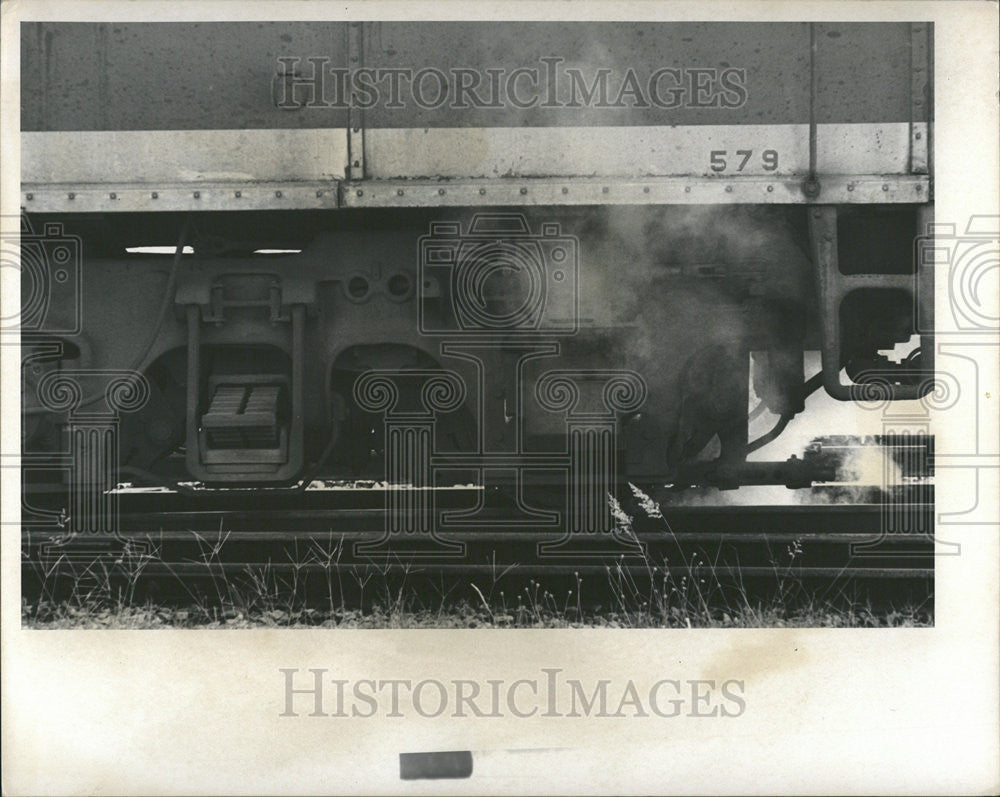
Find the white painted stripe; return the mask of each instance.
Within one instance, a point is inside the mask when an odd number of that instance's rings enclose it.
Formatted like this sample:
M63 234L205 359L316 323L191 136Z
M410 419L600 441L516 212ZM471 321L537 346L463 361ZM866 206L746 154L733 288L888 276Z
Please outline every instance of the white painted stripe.
M409 178L498 178L511 177L778 176L805 173L808 169L808 125L723 125L709 126L649 127L433 128L369 129L365 131L366 177L378 179ZM344 178L348 154L346 129L315 129L76 132L22 132L22 184L173 184L320 181ZM909 167L911 126L902 124L827 124L817 128L819 174L906 174ZM711 169L713 151L725 152L726 169L719 173ZM767 170L764 152L777 152L777 169ZM751 152L741 170L742 150Z
M589 176L598 177L697 176L776 176L807 173L809 166L809 125L721 125L715 126L372 129L365 132L367 176L378 179L447 177L474 178ZM906 174L908 169L910 132L908 124L821 124L817 131L817 171L821 174ZM717 163L726 162L724 171L712 170L712 151L727 153L717 158ZM764 152L777 153L777 169L767 169L775 160L765 161ZM751 151L746 158L739 151Z
M366 180L344 183L348 146L346 129L83 132L22 133L22 205L38 212L104 212L182 210L249 210L392 206L531 204L729 203L846 202L924 202L930 195L929 176L909 174L913 129L902 124L831 124L818 127L818 177L823 188L822 197L805 198L800 187L808 168L808 125L771 125L658 127L369 129L365 131Z
M21 132L21 183L45 184L128 183L146 184L241 183L287 181L319 181L344 178L347 159L347 134L345 129L202 130L86 132Z

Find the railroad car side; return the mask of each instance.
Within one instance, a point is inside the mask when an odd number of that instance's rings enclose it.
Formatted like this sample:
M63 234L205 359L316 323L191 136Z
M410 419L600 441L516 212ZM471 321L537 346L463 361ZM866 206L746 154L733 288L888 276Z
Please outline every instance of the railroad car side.
M391 371L433 378L447 370L463 385L434 432L450 479L474 481L520 457L543 463L532 477L547 485L562 471L568 416L546 392L553 367L582 379L619 370L636 376L642 406L613 401L605 410L615 430L612 477L724 487L763 483L805 486L829 474L814 461L752 462L746 457L771 439L748 439L751 394L776 417L775 437L819 384L840 400L874 389L893 399L914 399L932 389L932 270L914 256L913 241L931 220L931 26L919 23L329 23L25 23L22 27L22 204L39 267L21 278L26 303L41 290L46 301L23 329L26 444L41 457L61 451L75 409L90 406L106 387L87 383L72 408L52 399L51 387L67 374L139 373L148 395L144 407L121 418L121 472L149 481L261 486L305 482L319 473L351 478L383 476L395 426L380 419L385 408L357 391L366 374ZM52 271L48 252L63 239L75 246L70 264ZM806 380L804 351L822 350L822 376ZM417 379L395 397L416 407L427 386ZM919 337L919 349L893 362L883 352ZM72 276L58 291L45 288L56 273Z

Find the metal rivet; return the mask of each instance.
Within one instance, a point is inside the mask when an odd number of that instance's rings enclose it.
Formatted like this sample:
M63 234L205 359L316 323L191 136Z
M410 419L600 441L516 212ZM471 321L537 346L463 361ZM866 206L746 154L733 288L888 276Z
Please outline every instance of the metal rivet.
M643 192L644 194L648 194L650 191L649 187L647 186L643 188Z
M481 195L485 195L486 193L486 189L484 188L480 188L479 190L479 194Z
M855 187L854 184L848 184L847 189L849 192L853 192Z
M883 184L882 187L882 191L886 192L889 190L889 186L887 184Z
M354 134L356 134L360 132L360 130L357 126L352 129Z
M728 185L725 187L725 191L729 193L732 193L733 191L733 187L732 185Z
M242 194L242 192L238 190L234 192L236 198L241 198Z
M275 193L276 198L282 198L283 195L281 190L276 190Z
M193 191L193 197L196 199L200 198L200 193L199 191L195 191L194 193Z
M602 189L602 193L606 194L609 193L609 188L607 187L603 187Z
M355 160L353 163L353 167L358 168L360 167L360 162L359 160Z
M158 199L158 192L154 192L151 192L151 198L155 200L156 199Z
M76 195L73 192L69 192L68 195L68 199L70 200L74 200Z
M363 196L363 190L357 190L355 194L359 197Z
M33 200L34 196L33 193L27 193L26 195L26 199L29 201Z
M768 193L769 192L773 192L773 185L767 185L766 189Z
M317 198L321 198L322 197L324 192L321 190L317 190L316 192L316 196Z
M526 187L522 187L521 189L520 187L520 193L521 195L525 195L528 193L528 189Z
M440 195L444 195L446 192L446 190L442 188L438 190L438 194Z
M397 191L397 195L399 196L403 196L404 194L404 190L402 189L398 189Z
M915 139L917 140L919 140L923 137L922 136L921 132L916 132L915 135Z
M117 199L117 195L115 192L111 192L110 194L109 192L109 198L113 200Z
M686 186L684 189L685 194L686 193L690 193L691 192L691 188L690 186Z
M916 191L919 193L922 192L922 185L918 184L916 187Z
M569 188L567 187L563 187L562 190L562 194L564 194L564 195L569 193Z

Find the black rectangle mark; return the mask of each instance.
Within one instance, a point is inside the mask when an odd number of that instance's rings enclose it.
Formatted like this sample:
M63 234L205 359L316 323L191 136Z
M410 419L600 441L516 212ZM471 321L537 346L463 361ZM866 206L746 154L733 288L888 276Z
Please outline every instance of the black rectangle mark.
M473 769L472 751L448 751L446 752L409 753L400 753L400 778L404 780L427 779L458 779L471 777Z

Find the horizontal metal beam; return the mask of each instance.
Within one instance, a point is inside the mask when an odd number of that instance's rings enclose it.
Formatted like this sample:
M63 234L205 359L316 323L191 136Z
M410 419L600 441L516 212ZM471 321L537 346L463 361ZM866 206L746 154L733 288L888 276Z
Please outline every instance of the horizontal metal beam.
M70 184L66 183L22 184L21 207L28 212L47 213L96 212L143 212L203 210L212 211L318 209L339 207L338 181L262 182L199 182L155 184L147 183L100 183Z
M931 183L926 175L858 176L821 176L819 193L810 197L803 191L804 177L657 177L622 179L602 178L514 178L459 180L377 180L346 182L342 187L342 204L346 207L411 207L466 206L677 204L806 204L919 203L928 201Z
M21 205L27 212L136 212L208 210L269 210L397 207L684 204L855 204L922 203L930 199L930 181L927 175L840 175L821 177L819 193L810 196L803 191L804 178L797 176L773 177L656 177L623 179L597 178L504 178L456 180L394 180L259 182L199 182L162 184L30 184L22 184Z

